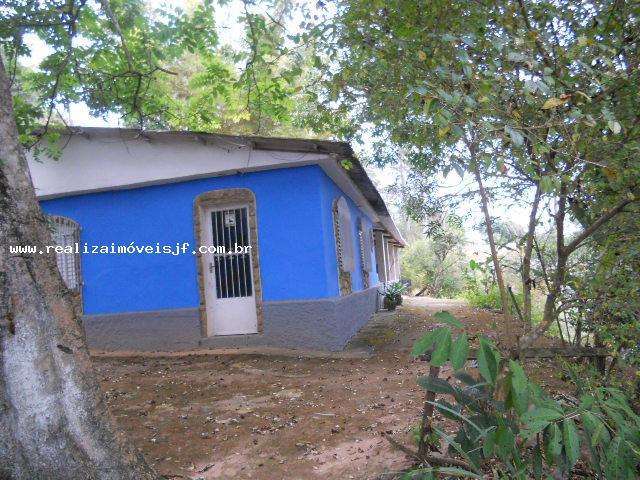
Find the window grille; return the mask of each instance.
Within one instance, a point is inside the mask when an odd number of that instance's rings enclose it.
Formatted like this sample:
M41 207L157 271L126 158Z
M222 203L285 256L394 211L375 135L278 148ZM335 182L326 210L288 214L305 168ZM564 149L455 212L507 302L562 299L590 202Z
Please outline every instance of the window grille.
M360 251L360 256L362 268L365 272L371 272L372 263L371 258L373 241L372 237L373 233L371 229L367 229L363 222L362 218L359 218L358 225L358 232Z
M216 252L213 256L213 267L216 284L216 292L217 298L249 297L253 295L252 267L250 250L244 247L250 247L248 212L246 207L232 209L213 211L211 215L213 239L213 244ZM236 251L236 246L240 246L240 250Z
M352 272L354 269L354 238L352 232L352 225L350 212L346 201L344 197L340 197L337 201L336 206L336 246L339 265L341 270L345 272Z
M56 257L57 265L63 280L67 288L80 292L81 288L80 253L76 253L76 244L79 243L79 233L80 229L78 224L69 218L58 216L48 216L52 229L52 238L57 246L66 247L66 252L56 252Z

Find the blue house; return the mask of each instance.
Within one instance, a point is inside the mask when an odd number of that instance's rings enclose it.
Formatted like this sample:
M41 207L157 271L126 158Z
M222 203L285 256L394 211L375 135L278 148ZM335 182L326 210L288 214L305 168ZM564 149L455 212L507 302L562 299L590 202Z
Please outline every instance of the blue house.
M30 169L40 204L51 221L58 263L64 282L80 296L89 346L96 350L174 351L201 348L259 346L338 350L368 321L377 308L380 285L399 279L398 250L404 243L382 199L347 143L327 141L233 136L184 132L148 132L116 128L73 128L62 137L62 158L30 160Z

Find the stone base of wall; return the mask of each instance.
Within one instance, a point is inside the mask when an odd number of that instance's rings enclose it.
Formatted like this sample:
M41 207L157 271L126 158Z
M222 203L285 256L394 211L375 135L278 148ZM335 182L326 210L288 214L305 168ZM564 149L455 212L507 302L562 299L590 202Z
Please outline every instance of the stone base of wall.
M84 316L83 320L89 348L102 351L124 350L129 351L165 351L190 350L199 347L198 343L201 337L201 330L198 308L181 309Z
M226 347L249 347L258 346L340 351L358 330L368 322L377 309L378 299L377 288L372 288L341 297L312 300L263 302L264 330L261 334L201 337L198 308L85 316L84 322L89 348L100 351L174 351Z

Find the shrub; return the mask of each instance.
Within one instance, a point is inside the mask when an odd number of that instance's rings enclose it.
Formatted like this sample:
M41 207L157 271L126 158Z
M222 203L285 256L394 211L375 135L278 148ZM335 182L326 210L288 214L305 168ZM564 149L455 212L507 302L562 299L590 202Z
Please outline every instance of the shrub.
M457 431L453 436L433 427L435 434L447 441L451 453L458 453L469 464L469 470L457 468L419 468L405 475L406 479L433 479L436 473L457 477L480 478L489 465L494 479L566 478L580 459L591 477L610 480L629 480L637 478L637 469L640 463L640 418L631 408L624 392L614 388L597 387L579 391L575 401L567 396L556 400L528 379L519 361L502 359L498 349L486 338L481 338L477 354L479 378L464 369L469 350L468 336L463 332L454 339L450 327L440 327L429 332L415 343L412 354L418 356L430 352L430 362L433 367L450 363L454 371L455 383L439 378L423 377L418 379L418 384L427 390L446 395L453 401L438 400L432 403L441 414L457 423ZM439 319L458 327L462 326L449 312L440 312Z
M464 291L462 296L467 300L470 306L477 308L495 310L501 310L502 304L499 291L496 285L492 285L487 293L479 289L467 289Z
M457 246L449 251L439 251L440 255L436 254L438 245L433 239L421 239L408 246L402 254L402 277L412 288L416 292L425 289L425 294L438 297L456 297L462 290L462 269L463 255Z
M402 294L406 291L406 287L400 282L395 282L387 285L386 286L383 292L383 305L385 309L390 310L395 310L396 307L402 304Z

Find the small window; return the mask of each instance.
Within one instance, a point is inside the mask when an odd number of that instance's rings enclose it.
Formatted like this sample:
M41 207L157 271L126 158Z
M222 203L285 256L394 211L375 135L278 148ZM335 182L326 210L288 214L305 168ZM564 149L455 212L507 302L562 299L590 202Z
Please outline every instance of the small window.
M373 241L372 237L373 233L371 229L367 228L362 219L363 218L359 218L358 225L358 233L361 263L363 271L367 272L371 272L372 263L371 258Z
M56 245L65 247L65 252L56 252L56 257L57 265L65 285L70 289L79 292L81 291L80 258L80 254L76 250L76 245L79 241L79 233L80 229L78 224L69 218L58 216L48 216L52 229L52 238Z
M352 275L355 269L354 251L355 249L354 245L355 241L349 208L347 203L344 197L338 197L333 204L333 219L337 260L338 266L338 282L341 295L349 295L353 290Z
M337 231L336 240L337 253L340 269L345 272L351 272L355 269L354 254L354 241L351 218L350 212L346 201L344 197L340 197L337 201L336 206L336 227Z

